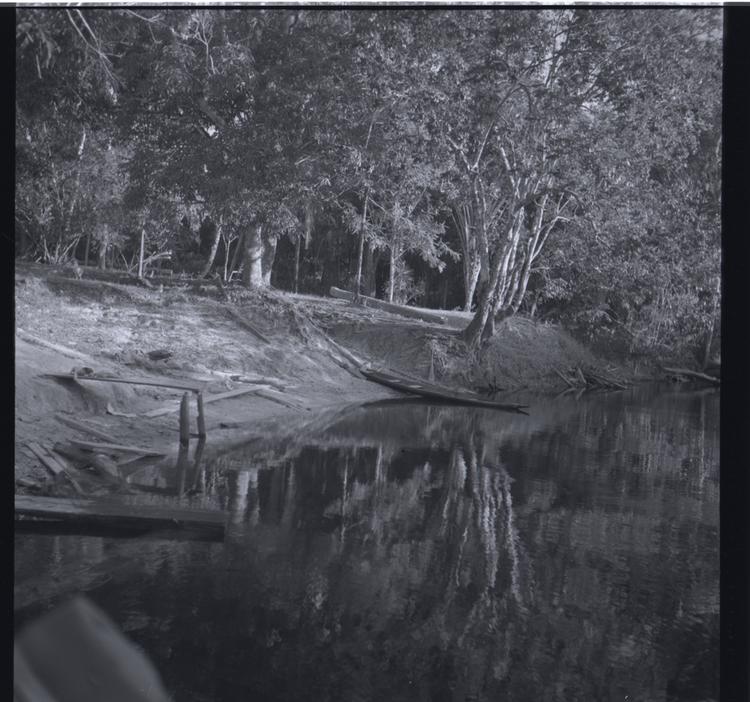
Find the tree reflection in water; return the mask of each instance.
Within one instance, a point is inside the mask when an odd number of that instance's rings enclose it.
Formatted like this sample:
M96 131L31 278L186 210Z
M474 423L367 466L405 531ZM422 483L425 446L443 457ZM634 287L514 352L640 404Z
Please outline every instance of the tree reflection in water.
M157 572L132 569L90 592L120 622L137 621L131 633L153 658L178 699L361 700L575 700L580 699L705 700L717 697L718 617L718 399L709 395L642 396L621 394L535 407L530 418L453 408L416 406L359 410L329 426L226 454L206 466L203 503L219 504L231 514L225 544L170 543L149 560L147 544L106 546L101 567L137 554L144 564L158 560Z

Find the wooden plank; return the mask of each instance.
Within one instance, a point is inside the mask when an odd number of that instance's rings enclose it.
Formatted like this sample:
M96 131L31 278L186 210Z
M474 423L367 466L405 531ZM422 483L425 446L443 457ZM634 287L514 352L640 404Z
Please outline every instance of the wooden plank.
M437 313L426 312L403 305L385 302L371 297L360 295L359 299L364 302L367 306L376 308L402 316L412 318L431 323L442 324L446 324L446 317ZM355 295L351 292L334 287L331 287L330 292L331 296L338 299L343 299L351 302L355 301Z
M198 392L204 390L204 382L184 380L165 378L157 379L145 377L116 377L97 375L78 375L59 373L48 373L42 375L62 379L82 381L82 380L132 384L171 388Z
M58 421L70 427L87 433L106 442L113 443L117 442L116 438L106 433L75 420L58 413L55 417Z
M224 531L226 518L223 512L201 509L147 505L129 504L107 500L54 498L23 495L15 495L15 513L17 518L21 516L81 523L104 524L111 526L132 527L145 526L154 528L185 527Z
M81 476L81 474L76 468L72 466L66 458L53 450L48 451L63 468L65 476L79 495L85 495L86 491L81 486L76 478Z
M267 385L257 385L253 387L239 388L226 392L213 395L204 395L203 402L204 405L221 400L246 394L256 394L259 390L268 389L272 389ZM171 405L169 406L155 409L142 414L146 417L153 418L168 414L177 410L179 405Z
M122 445L114 443L97 443L73 439L69 440L72 444L81 448L88 449L93 451L106 452L112 451L117 452L136 453L148 456L160 456L167 455L163 451L155 451L151 449L126 445Z
M34 454L45 467L56 476L64 472L64 467L57 462L54 457L47 452L42 446L34 442L33 442L26 444Z

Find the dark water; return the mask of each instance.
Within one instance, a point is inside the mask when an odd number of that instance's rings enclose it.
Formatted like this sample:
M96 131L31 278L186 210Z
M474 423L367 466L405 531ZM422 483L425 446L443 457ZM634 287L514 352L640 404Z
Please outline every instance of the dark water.
M482 410L414 405L363 408L308 429L291 430L279 441L260 441L214 460L192 479L199 493L184 500L227 510L229 527L224 543L16 534L16 628L75 592L86 591L155 662L176 700L510 700L514 701L629 700L718 700L719 603L718 567L718 394L681 392L668 389L542 401L532 406L530 418Z

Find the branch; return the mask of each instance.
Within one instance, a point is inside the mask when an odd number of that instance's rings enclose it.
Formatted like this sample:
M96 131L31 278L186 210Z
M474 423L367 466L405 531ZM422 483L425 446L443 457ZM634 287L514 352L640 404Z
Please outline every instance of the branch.
M446 138L453 149L457 151L461 158L464 163L467 172L472 173L472 168L464 152L446 132Z

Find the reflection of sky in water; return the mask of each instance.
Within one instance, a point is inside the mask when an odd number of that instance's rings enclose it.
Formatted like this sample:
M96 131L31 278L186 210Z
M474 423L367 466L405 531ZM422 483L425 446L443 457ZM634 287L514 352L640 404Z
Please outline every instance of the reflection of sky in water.
M297 699L482 700L706 700L718 697L718 394L672 393L666 394L626 393L538 403L527 417L463 408L408 406L359 409L307 429L293 428L283 440L259 442L217 458L186 482L199 490L185 501L219 506L229 512L226 542L210 543L18 535L16 542L17 625L72 590L85 590L149 653L178 700ZM143 499L158 501L170 498L154 493Z

